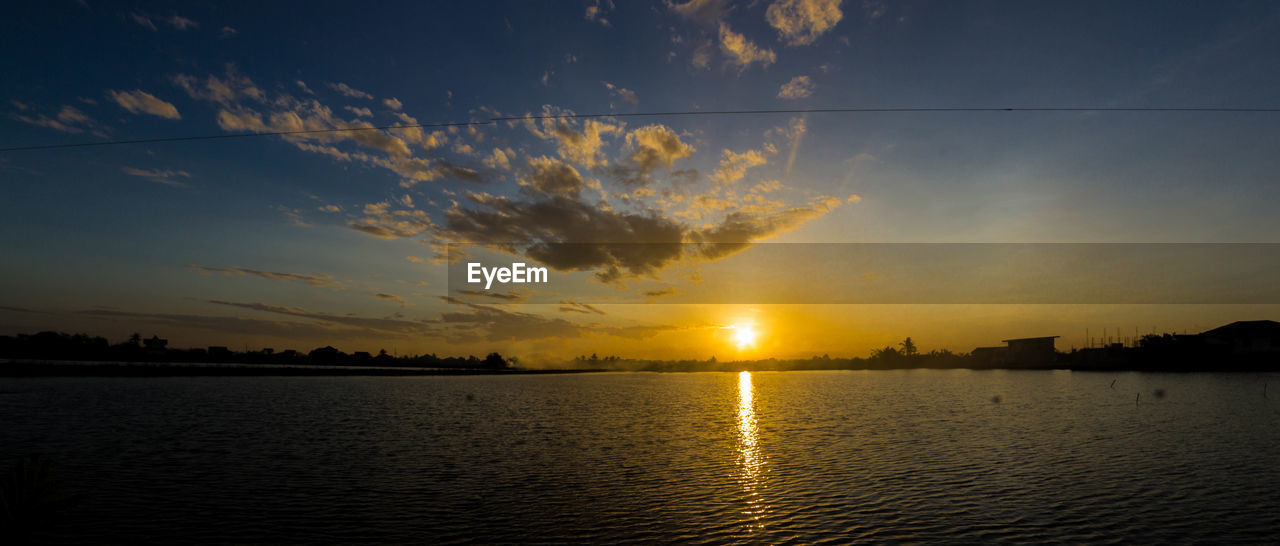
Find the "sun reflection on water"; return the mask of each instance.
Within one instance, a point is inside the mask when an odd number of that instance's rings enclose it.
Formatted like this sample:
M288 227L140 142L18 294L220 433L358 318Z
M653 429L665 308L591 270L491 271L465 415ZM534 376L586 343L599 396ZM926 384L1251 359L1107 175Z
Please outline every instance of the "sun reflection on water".
M747 528L753 531L763 529L763 518L766 508L761 495L764 460L759 450L758 428L754 405L752 377L750 372L744 371L739 374L739 399L737 425L739 434L737 450L738 460L738 473L737 478L743 490L745 505L743 511Z

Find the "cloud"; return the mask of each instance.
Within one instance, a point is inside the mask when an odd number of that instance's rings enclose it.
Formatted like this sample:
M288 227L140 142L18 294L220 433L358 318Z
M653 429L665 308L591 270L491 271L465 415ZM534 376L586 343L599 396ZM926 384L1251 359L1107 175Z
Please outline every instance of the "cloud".
M308 227L313 226L302 218L302 209L291 208L281 205L281 206L274 207L283 214L290 222L292 224L298 227Z
M185 30L198 27L198 23L188 18L174 14L164 19L164 21L177 30Z
M492 154L482 160L482 164L492 169L497 169L505 171L511 169L510 159L512 155L499 148L494 148Z
M404 299L398 296L390 294L384 293L376 293L372 295L375 298L402 304L402 305L406 303Z
M750 41L743 35L732 31L727 24L722 22L719 26L719 37L720 49L728 58L729 62L741 71L745 71L753 63L760 63L763 67L776 62L776 55L772 50L761 48Z
M800 146L807 131L807 123L803 117L795 117L790 120L788 126L775 128L767 132L767 135L780 137L786 140L786 145L789 149L788 156L784 171L784 176L788 177L790 176L797 158Z
M344 106L344 109L351 112L356 115L362 117L370 117L373 115L371 110L366 107L362 107Z
M690 240L701 243L712 243L703 247L701 251L702 256L711 259L719 259L749 247L751 242L757 241L794 229L807 221L824 215L844 202L842 199L824 196L813 200L808 205L788 208L774 213L753 213L738 211L728 214L720 224L710 228L696 231L690 234Z
M463 296L475 298L486 298L498 300L506 302L520 302L529 299L526 294L509 291L507 292L486 291L480 290L462 289L457 292Z
M132 91L123 91L109 90L107 94L116 104L133 114L143 113L171 120L180 120L181 116L175 106L144 91L136 89Z
M505 197L471 194L470 200L480 206L476 208L453 207L445 212L446 224L442 234L449 239L515 249L527 256L559 271L597 270L597 277L607 283L629 276L649 274L680 256L684 227L651 211L638 213L609 210L562 196L556 196L529 202L514 201Z
M338 315L310 311L304 308L280 306L257 302L242 303L208 299L208 303L262 312L291 316L333 325L356 329L361 332L375 335L380 334L392 334L416 336L438 337L443 333L428 320L407 320L392 318L373 318L348 315Z
M140 11L135 11L130 14L131 19L136 23L153 31L158 31L156 20L160 21L177 30L185 30L200 26L197 22L188 18L175 14L165 17L155 17Z
M765 165L767 161L761 152L754 150L748 150L742 153L736 153L726 149L723 153L719 168L713 174L711 178L716 184L725 185L733 183L744 178L747 170L753 167Z
M696 68L705 69L709 68L712 58L712 54L714 47L712 41L708 40L700 45L694 52L691 57L691 64Z
M561 301L558 311L564 313L578 313L585 314L606 315L606 312L596 307L589 304L577 302L573 300Z
M600 153L603 146L605 136L617 134L622 131L622 126L595 120L587 120L583 122L581 131L574 130L570 124L562 122L556 124L551 133L558 144L558 152L561 157L590 168L606 165L606 161L601 158Z
M652 275L681 259L685 250L683 242L701 243L697 255L709 259L719 259L746 248L752 243L795 228L807 221L823 215L843 203L842 199L821 197L807 204L768 212L734 211L719 223L697 230L651 211L639 213L605 210L567 198L560 197L532 202L517 202L504 197L473 195L472 199L483 207L472 209L456 206L446 213L447 225L442 231L446 237L519 253L559 271L595 270L598 281L613 283L627 278Z
M840 0L777 0L766 9L766 19L771 26L778 30L780 39L792 46L796 46L812 44L817 38L831 29L841 20L843 15L840 9Z
M628 159L638 170L642 174L646 174L660 167L666 167L669 171L673 166L675 161L684 158L690 157L696 150L693 146L684 143L674 131L663 125L658 124L641 127L627 134L625 140L631 151Z
M118 321L125 319L135 323L140 322L161 325L172 328L187 328L235 334L273 336L287 338L308 338L320 340L329 340L359 336L378 335L383 332L376 330L347 328L329 324L320 324L210 315L139 313L100 309L81 311L77 314L90 317Z
M588 21L600 24L606 27L611 26L610 20L604 17L607 12L615 7L612 0L592 0L592 3L587 6L585 10L584 18Z
M225 69L225 75L221 77L210 75L203 80L190 75L178 74L173 77L173 82L187 93L193 99L214 102L225 106L245 98L258 102L265 102L266 94L250 79L239 74L234 65L228 64ZM299 83L305 90L305 84Z
M235 266L224 268L212 267L190 264L186 267L205 273L214 273L233 276L244 275L254 276L271 280L303 283L315 287L321 287L339 289L343 288L343 284L329 275L319 274L306 274L275 272L251 269Z
M69 133L77 134L97 127L96 123L90 117L71 105L64 105L52 118L44 114L37 114L31 111L33 107L13 100L14 105L18 107L20 111L33 113L34 117L25 113L13 115L14 119L27 123ZM94 130L96 135L102 132Z
M156 169L146 170L129 167L123 167L121 172L134 176L142 177L156 183L177 187L186 187L188 184L175 179L178 177L187 178L191 178L191 174L185 171L165 170Z
M784 188L779 181L739 196L732 184L744 178L750 168L766 164L766 154L778 149L772 142L760 150L723 151L719 170L710 178L717 183L716 194L679 198L675 191L687 176L684 171L674 171L677 162L696 153L671 127L650 124L625 133L612 167L594 170L631 189L615 196L626 203L622 209L609 204L609 193L598 180L586 178L569 160L540 156L530 159L527 168L515 178L521 189L515 195L469 192L445 210L432 237L439 240L462 241L528 258L557 271L590 271L599 282L618 283L630 278L656 277L661 271L686 258L717 259L829 212L845 200L820 198L805 204L792 204L763 194ZM559 119L552 121L527 117L513 121L543 138L579 142L563 135L585 136L576 127ZM793 139L804 130L802 119L765 133L771 139ZM654 188L649 173L664 168L671 172L670 188ZM667 214L678 203L685 203L685 210ZM607 159L592 155L593 163L604 164ZM698 225L685 223L697 219Z
M403 105L401 101L394 97L392 98L384 99L383 102L384 105L393 110L400 110Z
M782 85L777 96L779 98L791 100L806 98L812 95L815 86L809 76L805 75L793 77L789 82Z
M327 83L328 87L332 88L346 97L364 99L374 99L373 95L368 93L351 87L347 84L339 82L340 83Z
M380 238L389 239L415 236L434 228L434 224L426 212L421 210L390 210L391 205L388 201L364 206L365 217L349 224L349 228Z
M220 31L220 38L229 38L237 34L238 34L238 30L232 27L228 26L223 26Z
M519 179L519 185L535 194L576 198L585 184L583 179L576 169L560 160L544 157L530 159L529 164L530 168L528 173Z
M690 0L681 4L668 1L667 5L668 9L688 19L707 27L713 27L731 10L727 6L728 0Z
M678 291L674 287L668 286L663 288L643 291L640 293L651 301L658 298L670 296L678 295Z
M441 313L439 323L452 328L451 339L468 340L482 340L490 342L553 338L563 339L580 336L584 331L580 326L570 321L558 318L549 318L530 313L515 312L491 306L465 302L452 298L445 298L446 302L466 307L466 310L445 312Z
M638 103L638 97L633 91L620 87L618 87L609 82L602 82L610 91L612 96L618 97L621 101L630 103L634 105Z
M153 31L158 31L158 28L149 16L140 12L133 12L129 15L136 23Z
M455 164L444 158L428 158L415 155L415 150L429 151L439 147L448 139L443 131L426 132L420 127L405 127L387 130L378 129L367 120L358 118L349 120L341 118L330 108L314 98L301 99L282 93L270 98L252 81L237 74L233 66L228 66L226 77L211 76L201 79L186 75L175 76L173 81L194 98L221 105L215 120L222 130L232 132L285 133L280 138L303 150L326 155L340 162L357 162L368 166L390 170L399 176L403 187L409 187L417 183L445 178L468 182L484 182L484 176L473 168ZM416 125L418 121L402 112L393 112L405 125ZM304 89L306 85L295 81ZM353 142L356 147L345 146Z
M581 122L565 117L575 115L572 111L558 109L550 106L544 106L542 113L543 118L536 120L529 113L521 121L527 130L542 139L554 141L557 145L557 153L563 159L590 169L605 166L607 162L602 154L605 137L620 134L623 130L623 125L599 120L585 120Z

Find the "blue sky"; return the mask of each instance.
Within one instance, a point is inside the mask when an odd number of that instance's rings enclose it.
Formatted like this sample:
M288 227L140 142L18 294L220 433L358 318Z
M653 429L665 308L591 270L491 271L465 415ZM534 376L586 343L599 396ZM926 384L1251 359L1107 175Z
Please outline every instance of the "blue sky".
M158 143L0 153L3 272L0 326L12 331L75 330L120 337L138 329L168 335L179 345L240 344L305 347L327 341L354 351L387 344L446 353L499 349L546 358L593 349L639 356L669 356L691 343L715 352L709 330L770 311L750 307L616 306L599 313L563 306L516 305L492 298L447 300L435 243L463 239L528 245L593 237L625 242L665 232L683 241L806 242L1278 242L1276 113L954 112L633 117L513 121L467 127ZM864 107L1280 107L1280 7L1268 2L890 2L783 0L750 2L258 3L243 4L50 2L11 6L1 22L0 147L474 120L526 115ZM775 354L819 346L836 331L870 332L825 351L858 353L920 322L919 313L874 311L874 324L843 319L849 310L813 306L774 313ZM1178 330L1233 312L1094 308L1083 315L1031 308L959 332L935 332L938 345L961 350L991 329L1030 324L1065 331L1113 315ZM685 267L656 259L599 283L597 274L621 263L614 257L570 271L586 295L605 290L697 290ZM590 218L585 227L555 227L574 213ZM519 235L498 217L523 221Z

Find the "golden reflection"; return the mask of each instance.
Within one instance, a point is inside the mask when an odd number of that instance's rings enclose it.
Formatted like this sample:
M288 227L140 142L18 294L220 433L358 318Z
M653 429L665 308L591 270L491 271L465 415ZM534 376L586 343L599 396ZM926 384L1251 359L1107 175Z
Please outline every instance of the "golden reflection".
M751 372L744 371L739 374L739 399L737 425L739 434L738 443L738 480L743 490L745 501L745 506L743 511L748 529L753 531L763 528L763 518L766 507L761 496L762 482L761 478L764 462L759 450L757 421L754 406L753 386Z

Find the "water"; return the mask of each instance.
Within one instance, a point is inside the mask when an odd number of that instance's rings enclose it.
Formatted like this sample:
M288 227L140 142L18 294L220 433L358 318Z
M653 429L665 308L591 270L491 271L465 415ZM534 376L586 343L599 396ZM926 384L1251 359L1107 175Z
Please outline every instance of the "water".
M42 536L55 542L451 542L642 541L802 543L864 541L1273 542L1280 526L1280 388L1264 399L1263 382L1280 385L1278 374L1110 374L1033 371L944 371L916 370L731 374L598 374L565 376L70 378L0 380L0 456L45 453L78 501Z

